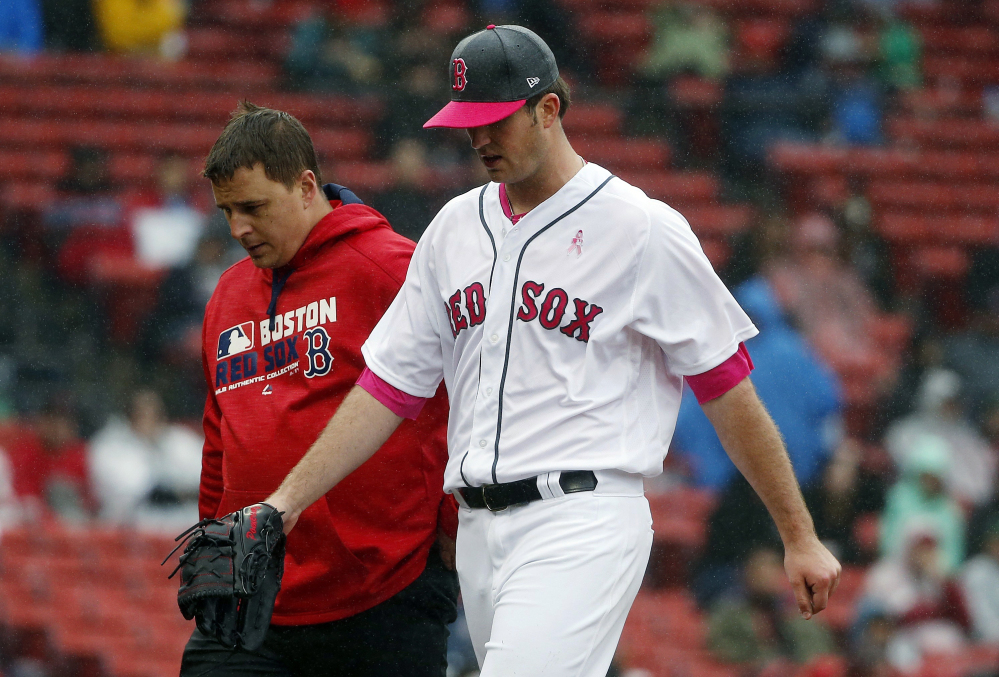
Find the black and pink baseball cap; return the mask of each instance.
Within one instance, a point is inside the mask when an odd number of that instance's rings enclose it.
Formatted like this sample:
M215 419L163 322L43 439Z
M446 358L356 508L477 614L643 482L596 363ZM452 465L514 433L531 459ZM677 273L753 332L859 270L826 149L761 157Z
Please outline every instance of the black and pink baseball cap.
M465 38L454 49L449 66L452 92L451 102L424 124L424 127L470 128L491 124L507 117L523 106L528 98L552 85L559 75L554 55L544 41L532 31L517 25L490 26Z

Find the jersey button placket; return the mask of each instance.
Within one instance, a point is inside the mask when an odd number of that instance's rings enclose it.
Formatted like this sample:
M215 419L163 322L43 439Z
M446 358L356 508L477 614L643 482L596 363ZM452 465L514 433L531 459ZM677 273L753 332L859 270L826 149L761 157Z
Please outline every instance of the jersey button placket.
M473 453L465 467L467 473L473 467L477 480L491 482L491 472L499 411L499 386L503 369L510 312L510 304L513 292L517 249L520 245L519 228L508 229L504 228L500 233L503 239L499 242L494 274L488 302L489 310L482 328L483 341L480 345L481 365L479 384L479 395L476 399L472 428L472 445L477 453ZM472 457L477 457L478 462L472 463Z

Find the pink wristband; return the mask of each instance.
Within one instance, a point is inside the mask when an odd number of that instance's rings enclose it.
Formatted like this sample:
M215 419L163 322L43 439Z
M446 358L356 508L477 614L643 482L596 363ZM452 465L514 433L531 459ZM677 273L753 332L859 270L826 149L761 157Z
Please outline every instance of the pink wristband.
M357 381L356 384L366 391L382 404L398 416L410 419L417 418L428 398L416 397L394 387L379 377L366 367Z
M736 386L750 374L754 367L750 356L744 344L740 342L737 351L723 363L704 373L685 377L686 381L697 400L701 404L721 396Z

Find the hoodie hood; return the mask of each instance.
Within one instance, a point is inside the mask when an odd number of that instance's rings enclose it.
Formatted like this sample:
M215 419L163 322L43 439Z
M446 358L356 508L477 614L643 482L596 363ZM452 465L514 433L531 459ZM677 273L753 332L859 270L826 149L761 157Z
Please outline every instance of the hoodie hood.
M324 184L323 190L333 209L312 228L302 245L288 264L272 271L265 271L265 275L270 274L271 299L267 313L270 319L270 329L274 329L276 308L279 297L288 279L294 271L307 266L321 254L324 249L343 239L362 233L380 228L391 230L391 226L380 213L364 204L353 192L343 186L335 184Z
M787 326L782 310L768 282L763 277L754 277L739 285L733 292L734 297L756 326L761 330L767 329L771 330Z
M284 272L287 268L293 270L307 265L326 247L335 242L347 237L378 228L391 228L386 219L379 212L364 204L351 190L336 184L327 184L322 187L334 209L320 220L312 229L301 247L289 263L274 273Z

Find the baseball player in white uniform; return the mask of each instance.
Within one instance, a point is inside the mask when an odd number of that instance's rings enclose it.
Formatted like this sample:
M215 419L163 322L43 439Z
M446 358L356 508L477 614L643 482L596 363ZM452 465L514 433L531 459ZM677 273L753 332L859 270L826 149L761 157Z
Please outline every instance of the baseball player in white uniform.
M752 363L742 343L758 332L714 272L682 215L573 152L560 123L570 102L549 47L535 34L517 26L491 26L462 40L450 63L452 102L425 125L465 128L492 181L449 202L432 222L416 248L404 287L362 348L367 370L312 448L268 502L284 512L288 531L300 512L373 454L390 433L445 381L450 399L449 456L443 484L460 504L457 565L469 627L483 677L540 676L604 677L644 573L652 544L652 526L642 478L659 474L674 428L685 378L703 405L729 454L767 504L784 540L786 569L805 618L823 609L839 578L840 565L817 539L779 435L748 379Z

